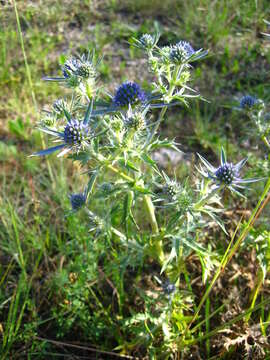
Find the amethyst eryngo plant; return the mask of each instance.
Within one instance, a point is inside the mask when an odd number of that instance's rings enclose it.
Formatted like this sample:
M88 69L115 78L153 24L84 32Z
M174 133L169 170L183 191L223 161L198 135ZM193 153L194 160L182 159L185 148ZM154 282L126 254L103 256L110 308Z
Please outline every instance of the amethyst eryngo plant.
M186 41L181 41L174 45L159 47L158 42L159 36L146 34L139 39L133 39L133 44L146 52L149 69L154 79L150 89L145 89L135 80L125 82L117 87L114 94L109 94L99 82L98 67L100 61L93 52L85 56L68 58L61 66L62 75L58 77L49 77L44 79L58 82L73 90L71 98L59 99L54 102L51 110L45 112L38 128L52 137L57 144L51 147L35 152L32 156L45 156L57 151L59 156L68 155L71 160L80 162L88 179L83 188L69 196L72 210L71 214L81 211L87 214L88 226L93 242L97 241L116 249L125 254L127 263L133 267L150 257L158 263L166 285L165 292L170 294L170 303L163 307L156 307L155 317L149 315L141 316L143 328L148 320L153 332L163 330L163 335L167 342L167 351L173 351L176 339L170 330L172 326L177 327L181 337L187 318L184 313L191 308L192 300L190 295L179 291L179 280L182 272L186 278L184 261L191 253L195 253L202 263L204 281L218 262L216 253L196 240L198 231L202 231L207 225L210 217L225 230L219 216L222 209L221 201L222 189L227 187L237 194L244 185L257 179L243 180L239 173L245 163L246 159L235 165L227 162L224 151L221 152L221 164L217 167L212 166L207 160L199 156L205 168L198 171L204 176L195 180L172 177L162 171L154 160L152 154L162 148L169 148L179 151L177 142L158 136L158 129L169 106L174 106L180 117L181 105L187 105L192 98L201 98L200 94L189 86L193 69L192 63L205 57L208 52L202 49L197 50ZM159 117L155 122L150 115L153 108L161 108ZM252 106L252 100L242 104L244 108ZM149 309L154 307L153 301L148 299ZM166 303L163 296L158 304ZM177 312L177 317L172 316L173 309ZM143 332L137 332L137 336L141 336Z
M236 194L243 196L237 189L244 189L246 184L259 181L260 179L253 178L249 179L245 179L241 178L240 173L241 170L246 163L248 159L247 158L243 159L235 165L227 161L225 152L223 148L221 150L220 165L217 167L212 166L206 159L199 154L198 155L202 163L205 167L205 170L201 169L199 171L204 177L209 179L214 182L213 190L214 190L226 187Z
M239 106L237 109L241 111L249 117L255 126L257 130L256 134L260 137L269 151L270 149L270 143L269 139L270 131L270 115L269 111L265 105L264 101L255 97L251 95L246 95L241 98L239 102Z

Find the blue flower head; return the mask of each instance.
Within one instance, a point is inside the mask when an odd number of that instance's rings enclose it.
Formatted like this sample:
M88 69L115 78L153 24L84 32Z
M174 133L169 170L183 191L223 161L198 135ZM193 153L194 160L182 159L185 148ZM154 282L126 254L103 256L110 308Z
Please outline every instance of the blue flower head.
M240 108L245 110L249 110L255 106L258 102L258 100L254 97L250 95L245 95L247 96L243 96L240 101Z
M168 281L167 281L162 285L163 289L163 290L166 295L170 295L174 293L176 290L175 284Z
M133 37L131 45L136 47L148 51L146 52L153 50L156 46L158 42L160 35L160 34L157 30L156 33L152 35L146 33L142 35L139 39L134 38Z
M88 57L84 56L80 58L71 58L66 61L62 67L62 72L65 79L69 79L73 76L78 76L85 79L91 78L95 78L96 76L96 71L95 67L93 63L93 58L91 61L89 56L88 54Z
M170 52L169 54L170 60L174 63L178 63L180 64L184 62L189 58L195 53L195 51L189 42L184 41L180 41L175 45L170 48Z
M122 84L117 88L113 101L114 105L122 107L139 103L144 103L147 99L147 98L145 93L137 83L133 82L126 82Z
M97 67L101 59L95 59L95 52L90 53L77 57L69 57L61 67L62 73L62 77L45 77L44 80L62 82L68 86L68 87L75 88L81 85L81 83L94 83L95 80L98 74L97 71Z
M215 176L218 181L227 185L231 185L236 175L236 170L232 163L224 163L224 164L219 166L215 172Z
M76 119L69 119L65 127L63 132L56 131L52 129L44 127L40 129L40 130L56 137L57 141L61 141L61 144L35 153L31 156L43 156L48 155L56 151L61 150L58 157L62 156L72 150L76 150L77 151L81 149L85 145L86 145L89 138L90 132L89 126L85 123Z
M66 144L71 145L81 145L83 141L87 139L89 131L89 129L88 125L83 123L83 122L76 119L70 119L65 127L64 132L64 140Z
M84 206L86 202L87 196L86 197L86 192L82 193L79 193L71 194L69 197L71 205L73 211L77 211L78 210Z
M222 147L221 153L220 164L221 165L216 168L209 163L205 158L198 154L201 161L206 168L206 171L199 169L199 172L205 177L212 180L215 184L215 188L218 188L222 186L230 189L231 191L243 196L242 194L237 191L237 188L243 189L245 184L256 182L260 180L255 178L249 179L242 179L239 174L240 171L247 161L247 157L235 165L231 163L227 162L225 153Z
M89 143L91 133L89 125L90 118L92 113L92 107L93 103L91 102L88 106L87 110L85 114L84 120L80 120L72 118L70 114L64 109L64 114L67 120L64 130L62 132L46 127L39 128L40 130L51 135L55 137L55 142L61 142L61 144L47 149L36 152L31 156L43 156L48 155L56 151L61 150L61 151L58 155L58 157L62 156L72 150L79 151L88 145Z
M139 40L142 46L147 49L152 49L154 47L155 43L155 39L152 35L148 34L143 34Z
M67 60L62 67L62 72L65 79L69 79L71 76L76 75L77 70L80 66L81 62L79 59L75 58L71 58Z

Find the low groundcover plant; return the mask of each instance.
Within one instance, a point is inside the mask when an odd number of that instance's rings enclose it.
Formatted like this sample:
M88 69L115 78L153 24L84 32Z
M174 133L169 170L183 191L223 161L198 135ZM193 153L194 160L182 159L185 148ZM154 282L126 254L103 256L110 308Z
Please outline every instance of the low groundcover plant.
M209 224L213 222L227 234L221 216L223 211L222 198L229 188L233 196L245 196L245 185L259 180L254 178L245 178L241 172L248 159L242 160L236 164L227 161L225 151L221 149L220 165L213 166L203 156L198 155L199 164L192 174L184 180L166 173L153 158L153 153L163 148L169 148L181 152L176 141L165 138L158 131L168 108L173 106L181 122L181 105L187 106L194 99L204 99L190 86L193 70L193 63L206 57L208 52L202 49L197 50L187 41L179 41L176 45L158 46L159 35L143 34L141 38L132 40L132 45L144 51L147 56L149 70L155 80L146 90L134 78L119 85L114 94L109 94L100 83L98 69L101 60L94 52L78 57L69 57L61 67L62 75L58 77L46 77L46 81L54 81L70 89L72 93L70 97L56 100L49 111L44 112L37 128L49 135L54 143L49 148L37 151L32 156L45 156L57 151L57 157L67 156L71 160L80 162L83 172L88 178L84 186L74 184L78 191L69 195L72 210L66 215L75 217L78 212L84 212L92 243L104 244L108 253L101 252L97 257L112 276L115 282L120 281L122 285L115 285L118 298L118 319L122 329L127 329L128 336L114 348L125 353L131 353L135 349L145 346L145 353L154 358L168 358L193 343L195 333L189 331L189 323L196 308L185 263L188 257L195 254L202 267L202 279L205 284L208 280L210 272L219 266L220 258L210 245L205 247L199 234L207 233ZM147 264L155 264L151 277L159 292L152 289L124 292L124 269L141 273ZM88 335L97 338L114 326L103 324L96 314L90 316L98 323L96 333ZM240 109L247 112L259 102L250 96L241 100ZM126 302L132 303L132 296L135 300L133 311L123 310ZM155 108L161 110L156 121L151 115ZM80 305L77 316L82 317L84 305ZM79 274L72 279L72 284L77 282ZM134 283L138 284L138 276L134 275ZM267 134L265 130L262 136L266 141ZM80 291L85 292L88 285ZM133 281L130 275L128 282Z

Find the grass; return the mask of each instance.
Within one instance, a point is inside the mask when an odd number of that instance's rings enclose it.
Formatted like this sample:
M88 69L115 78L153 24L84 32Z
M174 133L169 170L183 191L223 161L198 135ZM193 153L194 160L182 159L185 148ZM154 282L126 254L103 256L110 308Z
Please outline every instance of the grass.
M112 90L123 78L140 79L146 72L146 64L137 50L128 48L127 41L135 34L139 35L146 31L152 32L157 20L162 31L161 42L165 44L186 38L197 48L210 48L210 57L203 63L196 66L194 81L203 95L211 103L195 103L189 108L177 112L169 110L167 126L161 128L167 137L176 136L185 151L207 154L214 159L222 144L233 160L250 155L249 165L253 176L269 176L269 166L262 169L263 145L258 145L255 136L248 133L249 125L234 115L228 105L246 93L255 94L266 101L270 99L268 68L270 59L269 43L259 34L267 29L263 19L270 19L270 10L267 1L223 1L195 0L188 2L168 1L63 1L58 2L47 0L39 3L17 1L17 14L14 1L2 6L0 16L0 82L2 93L0 104L0 168L0 310L1 358L56 359L60 357L80 358L92 356L94 352L102 359L124 356L162 358L163 348L160 355L149 344L159 331L148 326L153 320L150 315L140 322L144 306L148 309L154 306L159 289L149 278L155 270L156 263L143 264L140 258L131 268L125 254L118 251L113 243L101 244L90 240L83 216L65 218L65 214L69 208L68 193L78 191L82 178L79 167L56 160L53 155L48 161L31 159L27 156L46 143L33 128L39 117L37 106L41 109L63 94L63 90L41 80L44 75L56 74L61 54L75 53L93 46L104 56L100 77ZM228 210L237 209L232 215L224 213L224 219L232 235L241 218L244 223L219 268L209 270L206 263L202 267L211 274L205 285L201 279L201 265L193 253L187 258L184 271L187 288L196 307L194 316L185 316L185 311L179 310L179 328L185 324L191 326L190 347L182 349L182 359L199 352L204 359L218 358L241 358L241 344L233 344L227 352L222 343L229 340L217 330L231 329L234 339L253 330L253 325L259 324L265 336L269 334L269 274L262 285L259 263L254 247L240 247L258 212L246 207L246 201L227 200ZM263 193L263 184L257 184L254 191L249 194L249 202L254 208L264 200L265 207L257 220L258 237L265 231L269 233L269 209L264 196L258 204L259 194ZM205 243L210 243L220 258L230 246L224 235L214 228ZM270 242L265 241L264 254L270 252ZM109 248L111 263L104 262ZM143 288L147 288L151 296L141 294ZM129 327L132 322L136 325L136 333Z

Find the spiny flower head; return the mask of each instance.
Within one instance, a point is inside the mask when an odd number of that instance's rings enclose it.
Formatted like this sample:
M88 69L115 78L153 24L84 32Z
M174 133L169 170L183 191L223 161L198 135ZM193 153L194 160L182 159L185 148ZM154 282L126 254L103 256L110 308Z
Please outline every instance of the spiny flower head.
M164 192L172 199L174 199L179 191L179 184L176 183L178 182L172 181L171 181L165 185Z
M139 39L133 38L132 45L144 50L149 51L153 49L156 45L159 39L161 33L157 32L153 35L151 35L146 33L142 35Z
M94 232L95 234L95 236L99 236L101 234L105 224L101 218L90 211L88 209L89 221L89 232Z
M71 88L76 88L87 83L94 83L96 78L98 74L97 71L97 67L101 59L96 59L94 52L90 53L77 57L71 57L67 59L61 67L62 73L62 77L45 77L44 80L51 81L56 81L61 82L65 84Z
M143 34L140 38L139 40L143 47L147 49L152 49L155 44L155 40L153 36L149 34Z
M181 187L179 183L175 180L171 180L165 173L166 172L162 172L165 182L165 184L163 188L163 192L167 198L172 201L176 201L177 197L180 193L181 191Z
M70 195L69 197L71 205L73 211L76 211L83 207L85 205L87 197L85 192L81 193L75 193Z
M90 62L85 62L87 63L83 63L77 68L76 73L79 76L86 79L90 78L94 78L96 73L96 71L94 67Z
M61 151L58 155L58 157L62 156L72 150L78 151L85 146L87 146L90 135L90 129L88 124L89 120L89 113L87 110L84 121L81 121L77 119L73 119L68 112L65 112L65 116L68 120L66 126L62 132L55 130L51 128L45 127L40 128L40 130L55 137L57 141L61 141L61 144L47 149L36 152L31 156L43 156L48 155L56 151L61 150Z
M76 72L79 67L81 63L81 62L79 59L75 58L72 57L72 58L67 59L62 67L62 72L65 79L69 79L71 76L76 75Z
M232 183L236 174L235 171L235 169L232 163L224 163L224 164L219 166L215 173L216 178L221 182L219 183L223 183L227 185L233 184Z
M169 55L170 59L173 63L178 63L180 64L184 62L195 53L194 49L192 47L189 42L184 41L180 41L175 45L171 47Z
M105 195L109 194L113 191L114 187L112 183L108 182L105 182L101 184L100 188L103 194Z
M169 64L171 60L170 61L170 57L171 47L169 46L164 46L159 49L159 50L162 62L166 64Z
M53 112L57 117L60 117L64 115L64 111L68 109L68 105L66 101L63 99L57 99L53 104L52 106Z
M146 125L145 118L145 112L135 111L134 112L129 104L129 108L126 114L123 116L122 117L124 125L127 129L132 129L136 131L138 131L144 129Z
M143 103L147 100L146 95L145 93L137 83L127 81L129 82L125 82L118 87L116 91L115 95L113 99L113 103L117 106L121 107L135 104L139 103Z
M75 57L70 58L66 61L62 67L62 71L64 78L68 79L73 76L78 76L82 78L88 79L89 78L95 78L97 74L96 73L96 69L93 62L93 54L91 58L89 53L88 56L83 55L82 57L78 58L73 58Z
M79 145L84 141L87 139L89 133L89 129L88 125L83 123L83 122L76 119L70 119L65 127L64 132L64 139L67 144L78 145Z
M175 284L168 281L167 281L163 284L162 288L163 286L163 290L166 295L170 295L174 293L176 290Z
M254 107L258 102L258 100L254 97L250 95L245 95L247 96L243 96L240 101L240 108L243 109L250 109Z
M240 171L247 161L247 158L242 160L235 165L231 163L227 162L225 153L223 148L221 149L220 166L216 168L211 165L205 158L198 154L201 161L206 168L206 171L199 169L199 172L205 177L214 181L215 183L215 187L218 188L223 185L239 195L243 195L234 188L239 188L243 189L245 184L255 182L262 179L254 179L256 178L248 179L242 179L239 174Z

